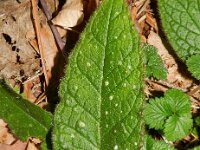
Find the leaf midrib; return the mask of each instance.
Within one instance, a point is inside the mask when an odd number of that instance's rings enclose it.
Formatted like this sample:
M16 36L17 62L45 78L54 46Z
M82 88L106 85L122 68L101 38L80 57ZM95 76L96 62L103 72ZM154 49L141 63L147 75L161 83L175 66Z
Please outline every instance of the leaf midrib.
M99 142L99 150L100 150L103 142L102 138L101 127L103 117L100 117L103 116L102 106L103 108L102 101L102 94L103 84L104 78L105 66L104 68L106 59L107 54L106 56L106 51L108 43L108 33L110 29L110 21L111 15L113 8L113 0L112 0L111 5L109 12L108 21L106 27L107 27L106 30L106 38L103 51L103 67L102 74L100 93L100 114L101 116L100 115L99 129L98 129L100 141Z

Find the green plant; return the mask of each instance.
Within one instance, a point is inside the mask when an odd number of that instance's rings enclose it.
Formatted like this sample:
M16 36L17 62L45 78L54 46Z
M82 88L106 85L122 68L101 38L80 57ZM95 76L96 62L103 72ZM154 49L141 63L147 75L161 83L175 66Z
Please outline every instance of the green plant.
M169 41L170 43L173 47L177 54L187 65L192 74L195 78L200 79L200 73L199 60L200 49L199 45L200 41L200 26L198 21L200 20L199 9L200 2L197 0L192 1L186 0L159 0L158 3L159 9L162 25Z
M149 77L153 77L160 80L165 80L167 76L167 72L160 57L157 53L156 48L150 45L146 44L142 44L142 49L144 52L145 59L144 60L146 67L146 76Z
M192 125L191 113L190 110L191 106L190 101L188 96L181 91L175 89L171 89L166 92L164 97L159 98L155 98L155 100L150 100L149 104L147 104L145 109L144 111L144 115L146 123L148 124L150 128L154 128L158 130L159 129L164 131L164 134L168 140L173 141L181 139L187 135L189 134L189 130L191 129Z
M168 144L163 141L158 141L154 140L151 136L147 135L145 136L145 140L142 148L140 149L145 150L174 150L173 146Z
M173 149L169 144L159 141L154 141L154 139L146 135L144 123L144 118L149 127L161 130L168 139L173 141L181 139L188 134L192 126L192 122L190 110L191 105L188 98L183 92L174 89L167 91L164 97L150 100L148 104L144 104L144 97L143 90L145 73L147 77L152 77L163 80L166 79L166 71L154 48L150 46L141 44L137 33L131 23L127 6L123 0L104 0L89 22L78 43L70 56L65 75L62 80L59 91L60 98L60 102L56 108L54 116L53 126L52 125L52 115L19 97L1 83L0 92L0 99L2 103L0 111L0 117L7 121L10 127L18 137L25 141L29 136L40 137L44 143L43 149L48 149L46 142L46 137L51 128L53 127L52 140L53 144L55 150L72 149L82 149L87 150L94 149L113 150L122 149L132 150L137 149ZM199 8L193 7L194 2L189 3L188 0L163 0L158 2L163 27L170 42L181 59L187 63L190 72L199 80L198 59L199 50L198 46L199 40L198 34L199 30L198 25L195 20L198 20L199 15L195 16L189 13L197 13ZM23 125L20 128L16 123L18 120ZM15 107L15 114L9 116L13 110ZM146 105L143 117L143 105ZM191 27L185 23L192 23ZM195 36L197 40L192 40ZM184 16L181 14L183 9ZM185 12L187 4L189 5ZM171 6L175 4L177 7ZM183 21L179 20L183 17Z
M56 109L54 117L54 128L53 135L54 149L82 149L84 146L84 149L137 149L141 146L142 140L141 133L144 131L141 111L143 100L143 77L144 79L143 53L139 46L139 37L134 28L132 28L132 24L128 14L128 10L123 0L113 1L115 0L105 0L100 9L93 16L85 30L80 41L74 49L69 59L69 63L66 70L65 78L62 79L60 87L60 92L61 100Z
M42 142L42 147L43 149L47 149L48 145L47 146L46 140L48 140L46 136L49 133L52 126L52 117L51 113L47 112L36 106L26 100L24 100L21 96L17 94L9 87L4 82L0 80L0 104L1 102L0 109L0 116L8 123L10 128L20 139L25 141L26 140L30 137L36 137L41 139L43 143Z

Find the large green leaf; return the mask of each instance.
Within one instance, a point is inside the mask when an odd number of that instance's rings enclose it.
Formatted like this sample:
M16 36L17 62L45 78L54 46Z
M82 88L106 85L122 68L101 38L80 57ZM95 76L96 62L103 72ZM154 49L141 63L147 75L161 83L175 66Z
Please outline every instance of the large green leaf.
M137 149L141 146L142 138L140 135L143 129L142 113L141 115L143 100L143 80L144 76L142 51L139 48L139 37L132 25L127 6L124 0L104 0L100 8L94 15L88 24L82 36L80 41L71 54L67 67L65 76L62 80L60 88L60 94L61 100L55 112L54 124L53 141L55 150L73 149L78 150L91 150L132 149Z
M200 46L199 48L200 42L200 26L199 22L200 18L200 1L198 0L191 0L193 1L187 0L159 0L158 2L159 6L159 10L161 17L162 24L171 44L173 46L180 57L185 60L188 57L195 54L199 54L200 52Z
M186 61L190 56L200 54L200 26L199 22L200 18L200 1L198 0L191 0L193 1L187 0L159 0L158 3L159 9L162 25L167 36L174 49L180 58L184 61ZM200 71L199 67L196 67L197 70L189 69L195 78L200 79L199 75ZM198 62L191 61L189 61L195 64L188 64L193 66L191 66L191 67L195 66Z
M195 78L200 79L200 66L199 68L200 64L200 55L194 55L189 58L188 59L186 62L186 63L188 67L188 69L192 74Z
M4 119L8 124L10 129L22 140L26 140L31 137L33 137L40 138L43 142L43 148L46 149L48 148L45 146L46 142L46 137L50 131L50 130L52 123L52 115L49 113L34 105L26 100L22 98L7 86L4 82L0 80L0 104L1 102L0 109L0 118Z

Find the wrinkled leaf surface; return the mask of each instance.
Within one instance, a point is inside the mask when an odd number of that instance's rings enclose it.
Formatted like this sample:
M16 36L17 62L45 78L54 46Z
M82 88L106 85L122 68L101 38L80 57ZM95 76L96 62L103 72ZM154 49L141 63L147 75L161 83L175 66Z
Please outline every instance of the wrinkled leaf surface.
M128 9L124 0L104 0L101 6L91 19L83 34L80 41L71 54L67 67L65 76L62 80L60 88L60 94L61 100L56 110L55 114L54 123L55 123L53 135L54 148L55 150L74 149L91 150L131 149L138 149L142 142L143 123L142 118L141 110L143 102L143 59L142 52L139 48L139 38L130 20Z

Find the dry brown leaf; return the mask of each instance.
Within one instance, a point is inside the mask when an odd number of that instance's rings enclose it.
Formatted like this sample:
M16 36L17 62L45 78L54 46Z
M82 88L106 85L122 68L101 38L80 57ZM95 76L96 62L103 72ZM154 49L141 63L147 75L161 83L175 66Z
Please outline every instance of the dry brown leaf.
M58 25L64 28L65 29L70 29L68 28L73 27L79 24L83 21L84 16L83 11L83 5L82 0L67 0L62 9L58 14L52 21L55 25Z
M35 59L36 53L33 48L29 45L28 41L25 37L27 31L33 30L33 26L32 21L30 15L30 2L26 0L21 1L20 5L17 1L9 0L4 0L6 1L1 1L1 5L0 10L0 43L1 47L0 60L0 76L2 76L7 79L15 79L20 81L24 81L25 79L34 75L37 70L39 70L40 66L39 59Z
M35 144L33 142L29 142L27 147L26 150L39 150L39 148L37 148Z
M43 57L45 64L45 66L47 73L48 80L51 80L53 75L53 69L56 69L59 76L59 66L62 66L63 63L60 63L64 61L63 59L63 55L62 54L58 49L56 45L56 43L53 35L49 27L45 25L41 29L41 41L43 45L43 51L40 53L43 53Z
M35 97L33 91L32 93L32 89L34 85L33 81L32 80L28 82L27 81L24 85L24 89L23 92L25 93L26 99L27 99L33 103L35 102L37 98Z
M11 144L16 140L12 134L10 133L9 132L9 128L8 130L7 125L1 118L0 120L0 143L7 144Z
M161 39L158 34L157 34L152 31L151 31L148 37L147 42L151 45L155 46L157 48L158 52L158 53L161 57L163 61L168 72L167 79L167 81L175 86L185 89L186 89L191 86L192 82L193 82L192 79L186 77L181 74L178 69L178 66L174 58L169 53L163 44L161 40Z
M10 145L4 144L0 144L0 150L25 150L26 148L27 143L26 142L22 142L19 140L17 140L14 144Z
M34 139L30 139L27 145L27 146L26 150L39 150L39 147L38 149L37 144L41 143L42 142L38 139L32 138Z

